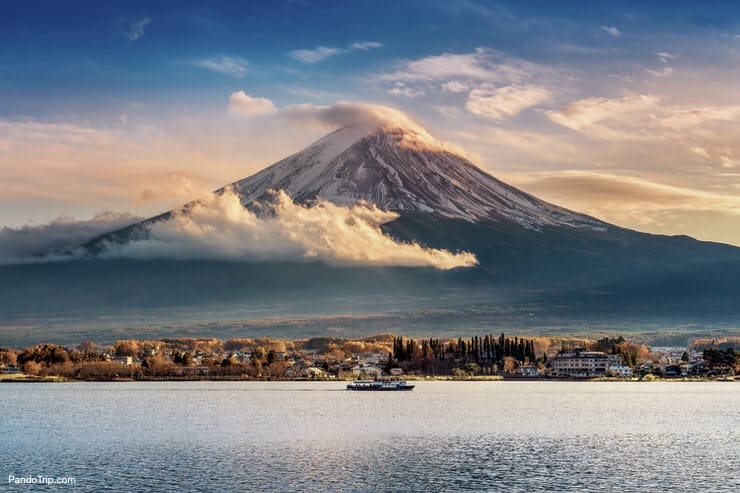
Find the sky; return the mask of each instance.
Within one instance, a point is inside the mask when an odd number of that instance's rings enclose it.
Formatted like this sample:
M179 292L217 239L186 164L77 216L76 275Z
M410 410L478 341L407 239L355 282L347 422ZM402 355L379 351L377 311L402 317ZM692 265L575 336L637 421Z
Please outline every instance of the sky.
M3 0L0 11L0 226L44 225L59 218L146 216L167 210L204 192L247 176L296 151L333 129L318 121L287 117L294 108L310 110L347 102L379 104L399 109L424 126L432 135L465 150L471 161L495 176L544 199L623 226L656 233L681 234L740 245L740 4L729 2L599 2L485 2L479 1L313 2L178 2L176 6L149 2L47 2Z

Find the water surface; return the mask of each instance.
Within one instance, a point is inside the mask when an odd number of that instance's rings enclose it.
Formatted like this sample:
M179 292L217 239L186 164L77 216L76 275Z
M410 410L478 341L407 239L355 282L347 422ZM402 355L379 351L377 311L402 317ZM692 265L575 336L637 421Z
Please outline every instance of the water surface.
M7 475L74 476L78 484L44 488L80 491L435 491L740 491L740 384L724 383L421 382L413 392L347 392L340 382L146 382L130 383L0 384L0 490L31 491L32 487L7 485Z

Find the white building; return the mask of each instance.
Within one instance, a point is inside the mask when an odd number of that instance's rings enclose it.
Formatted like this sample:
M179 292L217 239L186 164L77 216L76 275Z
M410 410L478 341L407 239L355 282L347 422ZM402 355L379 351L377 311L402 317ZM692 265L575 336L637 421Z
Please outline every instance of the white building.
M551 360L551 372L552 376L585 378L606 375L608 369L613 368L622 376L631 376L631 369L623 366L621 355L608 355L604 352L588 351L581 349L577 349L573 352L560 354ZM629 375L624 374L629 369Z
M533 365L523 365L516 371L520 376L530 378L539 377L539 372L537 367Z
M633 371L629 366L621 365L610 365L607 370L607 374L611 376L622 377L629 377L633 376Z

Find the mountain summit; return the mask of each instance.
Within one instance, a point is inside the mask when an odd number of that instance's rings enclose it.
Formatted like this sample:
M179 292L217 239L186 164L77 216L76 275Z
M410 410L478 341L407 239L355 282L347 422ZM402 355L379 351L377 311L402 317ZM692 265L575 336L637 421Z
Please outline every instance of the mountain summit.
M343 126L300 151L230 186L241 198L244 205L263 199L270 190L284 190L297 202L305 203L320 198L342 205L351 205L363 200L382 209L401 213L430 213L445 217L470 221L491 220L515 223L525 227L537 229L545 225L552 225L582 228L605 228L606 224L589 217L549 204L500 181L477 167L468 160L432 138L422 128L385 123L376 126L357 124Z

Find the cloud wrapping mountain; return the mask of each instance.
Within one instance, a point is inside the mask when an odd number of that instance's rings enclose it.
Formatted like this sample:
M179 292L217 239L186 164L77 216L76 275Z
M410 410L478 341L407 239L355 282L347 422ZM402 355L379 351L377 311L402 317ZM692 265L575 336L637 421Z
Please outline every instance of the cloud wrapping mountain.
M148 225L148 237L123 244L108 244L102 255L109 257L195 259L221 259L247 261L319 261L335 265L430 267L446 270L458 267L469 267L478 264L475 255L466 252L454 253L444 250L423 247L419 244L398 242L383 232L379 226L397 218L397 214L363 204L349 207L341 206L322 200L310 207L294 203L285 192L276 192L271 214L259 215L243 207L239 197L230 190L220 194L214 194L174 213L171 219Z
M87 220L77 220L67 217L60 217L44 225L25 225L17 228L7 227L0 228L0 264L11 264L50 261L70 258L70 250L97 236L139 221L142 218L124 213L102 212Z

